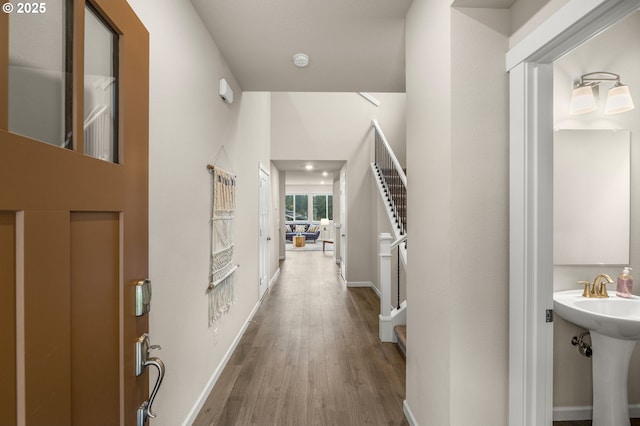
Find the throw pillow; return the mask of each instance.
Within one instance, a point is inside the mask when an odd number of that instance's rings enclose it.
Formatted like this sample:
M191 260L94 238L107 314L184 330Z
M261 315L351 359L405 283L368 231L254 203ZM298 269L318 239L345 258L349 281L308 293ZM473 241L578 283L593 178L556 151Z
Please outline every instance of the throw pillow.
M318 225L310 225L308 231L306 232L313 233L314 233L318 231L319 227Z
M306 232L307 226L308 225L296 225L294 233L295 232Z

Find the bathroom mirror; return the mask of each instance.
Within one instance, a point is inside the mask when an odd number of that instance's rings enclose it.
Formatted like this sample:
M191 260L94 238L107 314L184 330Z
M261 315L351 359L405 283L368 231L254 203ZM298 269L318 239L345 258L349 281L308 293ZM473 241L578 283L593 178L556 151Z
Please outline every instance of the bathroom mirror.
M554 132L554 265L627 265L629 261L630 231L630 130L567 129Z

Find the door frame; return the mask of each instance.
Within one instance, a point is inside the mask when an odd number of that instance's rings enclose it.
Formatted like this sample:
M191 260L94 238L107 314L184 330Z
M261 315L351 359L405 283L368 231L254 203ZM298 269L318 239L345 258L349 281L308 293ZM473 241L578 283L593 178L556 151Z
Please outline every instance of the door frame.
M348 230L347 223L348 219L347 210L347 177L346 164L340 174L340 218L341 226L339 229L340 235L335 236L340 238L340 273L344 282L348 282L347 279L347 228Z
M640 0L571 0L506 53L506 69L509 73L510 89L510 239L509 398L509 425L552 425L553 393L553 323L546 323L546 311L553 308L553 157L552 153L553 129L553 62L640 8Z
M270 276L269 272L270 268L270 243L271 239L270 234L270 173L260 161L259 166L259 206L258 210L259 214L259 220L258 224L259 228L259 300L262 300L269 287ZM263 181L267 184L264 186L262 185ZM265 213L262 212L264 207Z

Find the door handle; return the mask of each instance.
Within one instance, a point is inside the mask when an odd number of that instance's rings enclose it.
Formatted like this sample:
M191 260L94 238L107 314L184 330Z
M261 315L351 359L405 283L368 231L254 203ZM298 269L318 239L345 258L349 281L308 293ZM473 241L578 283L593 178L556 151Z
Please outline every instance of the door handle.
M143 402L137 411L137 426L147 426L149 418L155 418L157 414L152 411L152 406L165 374L165 367L163 361L156 357L149 357L150 350L158 350L162 348L158 345L150 345L148 333L144 333L136 342L136 375L140 376L148 366L155 366L158 370L158 377L148 400Z
M266 239L267 241L271 241L271 237L267 237Z

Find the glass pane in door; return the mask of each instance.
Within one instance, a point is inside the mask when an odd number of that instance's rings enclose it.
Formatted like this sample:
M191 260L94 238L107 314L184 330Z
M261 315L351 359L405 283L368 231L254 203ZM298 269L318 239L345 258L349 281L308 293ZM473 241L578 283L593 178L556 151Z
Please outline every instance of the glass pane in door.
M111 162L118 163L118 74L118 35L99 15L92 7L87 6L85 13L85 34L84 65L85 69L84 84L84 153L89 156Z
M43 3L8 3L13 11L9 15L9 92L8 105L9 131L57 146L71 148L71 127L72 7L72 0L60 0Z

